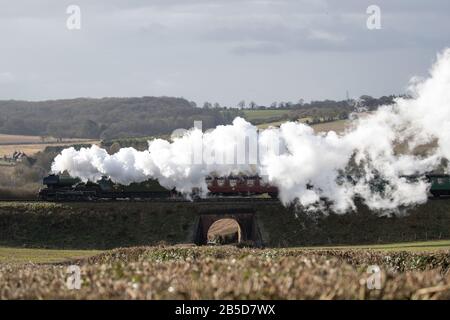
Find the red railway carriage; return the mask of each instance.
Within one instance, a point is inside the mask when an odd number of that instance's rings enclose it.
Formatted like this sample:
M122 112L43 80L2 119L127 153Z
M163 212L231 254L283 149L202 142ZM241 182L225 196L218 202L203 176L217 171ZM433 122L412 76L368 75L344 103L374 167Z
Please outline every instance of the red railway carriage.
M278 188L270 185L264 182L261 177L257 176L230 176L228 177L207 177L206 180L210 194L214 195L227 196L233 196L231 195L241 196L258 195L267 194L275 199L278 195Z

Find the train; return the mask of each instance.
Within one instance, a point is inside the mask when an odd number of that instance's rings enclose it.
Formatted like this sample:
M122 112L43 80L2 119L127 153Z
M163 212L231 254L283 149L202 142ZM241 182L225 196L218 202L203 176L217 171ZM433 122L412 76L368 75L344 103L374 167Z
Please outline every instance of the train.
M103 177L96 182L84 182L79 179L64 175L56 175L52 174L43 179L43 183L44 187L39 191L38 199L48 201L59 201L74 200L83 201L129 199L173 199L182 198L182 195L174 189L168 189L162 186L157 180L151 179L143 182L124 185L112 182L109 178ZM206 177L205 181L208 189L207 194L208 197L252 197L256 196L267 195L272 198L277 199L279 191L278 188L267 183L259 176L250 176L240 175L223 177L211 176ZM450 196L450 175L440 174L428 174L425 176L431 186L429 191L432 196L436 198L446 196ZM379 182L374 188L374 190L383 190L383 182ZM200 193L199 190L193 190L194 197ZM414 176L410 176L409 179L417 179L422 177ZM313 187L308 184L309 188Z
M157 180L151 179L143 182L126 185L115 183L107 177L103 177L96 182L84 182L79 179L64 175L57 175L53 174L43 178L43 183L44 187L38 192L38 199L46 201L86 201L103 200L130 199L173 199L182 198L182 195L174 189L168 189L162 186ZM208 189L207 196L212 197L248 197L266 195L266 194L272 198L278 198L278 188L265 183L261 177L257 176L232 176L224 177L208 176L205 180ZM192 193L196 198L201 192L196 189Z
M434 197L438 198L444 196L450 196L450 175L442 174L429 174L426 176L431 185L430 192L433 196Z

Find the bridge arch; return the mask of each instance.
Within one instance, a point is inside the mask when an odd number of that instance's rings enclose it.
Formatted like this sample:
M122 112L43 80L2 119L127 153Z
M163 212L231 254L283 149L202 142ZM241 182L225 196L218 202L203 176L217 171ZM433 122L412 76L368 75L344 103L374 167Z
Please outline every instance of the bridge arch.
M255 213L250 210L228 210L224 211L212 211L200 214L199 216L197 229L194 241L197 245L206 245L208 241L208 231L215 222L225 219L233 219L238 224L240 231L239 242L252 242L258 246L262 246L262 240L259 228L257 224Z
M242 240L242 235L241 226L235 219L223 218L212 223L207 232L207 239L208 243L227 244L236 243L240 243Z

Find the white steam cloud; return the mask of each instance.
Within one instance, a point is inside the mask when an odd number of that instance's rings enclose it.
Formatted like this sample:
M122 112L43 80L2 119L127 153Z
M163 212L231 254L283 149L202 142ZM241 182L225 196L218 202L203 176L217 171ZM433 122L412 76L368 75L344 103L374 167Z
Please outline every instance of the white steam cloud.
M65 149L56 157L52 167L53 172L67 172L84 180L96 180L105 175L117 182L127 184L155 178L164 186L188 194L195 186L206 191L205 177L211 174L222 176L233 174L258 174L280 189L280 199L284 204L297 203L307 208L317 207L325 198L335 212L344 212L355 209L355 198L359 198L372 209L390 209L426 202L429 185L422 179L407 179L407 175L419 175L438 169L449 172L450 146L450 48L439 54L428 79L414 82L410 88L412 99L398 99L394 105L380 107L378 111L354 122L351 128L339 135L334 132L316 134L311 127L300 123L288 122L277 128L272 128L259 132L256 127L240 118L236 118L232 125L220 126L213 130L204 133L195 127L171 142L159 139L149 141L148 151L138 151L132 148L124 148L111 156L105 150L95 146L77 151L72 148ZM249 143L245 148L245 138L250 140L257 136L256 144Z

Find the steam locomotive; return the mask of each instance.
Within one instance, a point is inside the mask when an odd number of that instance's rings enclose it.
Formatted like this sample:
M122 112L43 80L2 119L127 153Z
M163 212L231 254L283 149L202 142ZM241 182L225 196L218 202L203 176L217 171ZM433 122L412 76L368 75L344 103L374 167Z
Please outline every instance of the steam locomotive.
M80 179L62 175L49 175L43 179L44 188L39 191L38 199L48 201L65 201L69 200L74 201L92 201L102 199L110 200L121 199L174 199L183 197L174 189L170 190L160 185L157 180L149 180L139 183L133 183L127 186L115 183L106 177L102 177L98 182L82 182ZM213 197L248 197L268 194L272 198L278 198L278 188L264 182L262 178L258 176L234 176L222 177L210 176L206 178L206 182L208 189L208 196ZM433 197L450 196L450 175L438 174L429 174L425 176L431 185L430 192ZM380 182L373 189L382 191L384 183ZM192 190L194 195L200 192L197 190ZM418 179L416 176L409 179Z
M158 181L152 179L139 183L133 183L127 186L115 183L106 177L102 177L98 182L83 182L79 179L63 175L49 175L43 179L44 188L39 191L38 199L48 201L91 201L103 199L107 200L124 199L171 199L181 198L181 195L174 189L170 190L160 185ZM278 194L277 188L263 182L262 178L258 176L240 176L218 177L211 176L206 178L206 183L208 187L208 196L215 196L225 197L236 196L254 196L267 194L273 198L277 198ZM193 190L193 194L198 194L200 190Z

